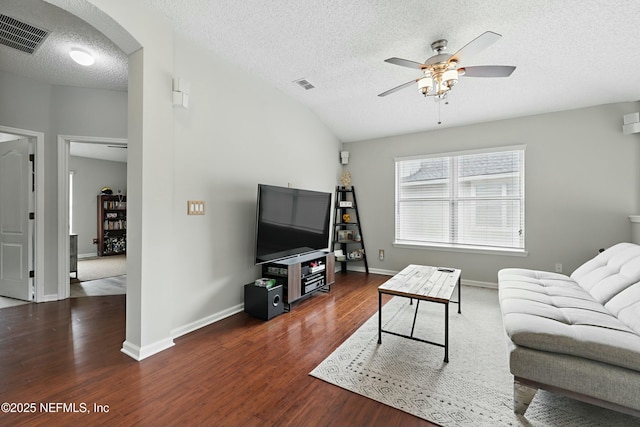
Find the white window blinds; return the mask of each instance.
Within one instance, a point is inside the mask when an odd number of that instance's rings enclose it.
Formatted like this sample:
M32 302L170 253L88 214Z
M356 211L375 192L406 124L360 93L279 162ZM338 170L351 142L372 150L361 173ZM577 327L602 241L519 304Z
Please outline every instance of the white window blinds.
M511 148L499 150L396 160L396 243L426 245L430 244L467 247L487 247L499 249L524 250L524 147Z

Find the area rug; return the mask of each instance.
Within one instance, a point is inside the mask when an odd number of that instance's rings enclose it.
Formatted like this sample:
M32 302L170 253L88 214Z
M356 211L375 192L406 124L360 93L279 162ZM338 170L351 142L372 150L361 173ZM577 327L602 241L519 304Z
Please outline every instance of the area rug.
M505 339L496 290L473 287L462 287L462 314L458 314L455 305L450 305L449 363L443 363L444 348L383 333L382 344L378 345L378 314L373 316L309 374L315 377L353 392L443 426L640 426L640 419L539 390L524 417L514 415L512 408L512 377L508 371ZM420 302L414 336L434 342L444 342L444 307L440 304ZM410 305L407 298L393 297L383 308L383 329L409 335L416 305Z

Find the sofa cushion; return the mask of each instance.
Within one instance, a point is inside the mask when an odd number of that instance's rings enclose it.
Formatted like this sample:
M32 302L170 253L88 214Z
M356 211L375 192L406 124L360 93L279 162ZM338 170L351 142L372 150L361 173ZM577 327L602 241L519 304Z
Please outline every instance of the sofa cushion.
M613 298L626 288L640 281L640 245L629 243L619 243L604 251L582 265L571 274L571 278L590 293L595 299L605 305Z
M605 308L640 335L640 245L629 243L619 243L601 253L575 270L571 276L580 286L588 290L595 299L603 304Z
M636 334L640 335L640 283L635 283L613 297L605 306L607 309L621 321L636 332Z
M577 356L640 371L640 336L627 324L621 318L634 317L634 311L640 307L636 305L620 308L620 320L572 278L561 274L540 271L519 269L504 269L499 272L499 295L505 330L510 339L517 345L539 350ZM632 296L637 296L638 290Z

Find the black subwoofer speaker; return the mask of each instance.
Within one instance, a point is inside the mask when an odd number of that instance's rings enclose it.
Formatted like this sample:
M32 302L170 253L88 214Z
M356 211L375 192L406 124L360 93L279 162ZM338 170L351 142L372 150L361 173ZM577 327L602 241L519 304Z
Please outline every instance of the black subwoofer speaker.
M284 312L283 288L282 285L275 286L271 288L256 286L252 283L244 286L244 311L252 316L265 320L268 320Z

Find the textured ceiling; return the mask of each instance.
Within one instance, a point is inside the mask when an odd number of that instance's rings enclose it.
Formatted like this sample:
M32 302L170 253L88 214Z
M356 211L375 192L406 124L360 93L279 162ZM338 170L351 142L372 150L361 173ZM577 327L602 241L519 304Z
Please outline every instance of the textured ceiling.
M430 98L426 99L410 88L382 98L376 95L419 76L417 71L382 62L393 56L419 61L431 56L430 43L438 39L448 39L451 54L488 29L503 35L501 40L467 61L467 65L497 64L518 66L509 79L463 78L454 89L447 105L440 106L442 126L452 126L614 102L640 100L640 24L640 1L572 0L485 0L448 1L412 0L331 0L299 1L227 0L205 1L143 0L148 4L161 10L174 24L177 30L207 45L210 49L263 78L310 107L344 142L438 128L438 105ZM306 91L291 82L301 78L309 80L316 88Z
M127 91L128 65L127 56L122 50L106 37L84 21L57 7L40 0L0 0L0 13L50 32L38 50L32 55L5 46L0 44L0 69L32 79L56 85L109 89L123 91ZM68 54L72 47L78 47L93 53L97 62L89 68L75 63Z
M450 1L410 0L281 0L268 2L263 0L139 0L163 13L178 32L196 41L222 57L271 84L306 105L320 117L341 141L346 142L610 103L640 100L640 24L640 1L634 0L484 0ZM19 18L52 31L45 59L14 59L18 56L0 45L0 69L60 84L121 89L126 86L126 56L84 23L39 0L1 0L0 9L20 10ZM516 65L517 69L511 77L503 79L461 78L449 97L448 104L439 104L409 88L381 98L377 94L418 77L419 71L386 63L384 59L395 56L421 62L432 55L429 45L436 39L447 38L451 54L485 31L493 31L503 35L499 41L465 61L464 65ZM92 70L80 69L68 59L66 51L74 43L86 43L98 52L103 65ZM306 91L293 81L306 78L316 88ZM192 94L191 102L197 102L197 94Z

